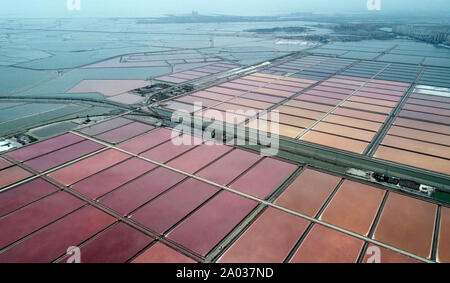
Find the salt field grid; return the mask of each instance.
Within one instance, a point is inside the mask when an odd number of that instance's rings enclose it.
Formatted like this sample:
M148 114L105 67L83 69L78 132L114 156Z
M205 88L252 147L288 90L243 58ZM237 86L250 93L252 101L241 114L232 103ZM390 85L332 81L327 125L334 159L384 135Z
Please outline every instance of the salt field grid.
M377 41L379 42L369 41L356 43L352 42L335 42L313 50L310 52L315 55L321 55L336 56L343 59L350 59L371 60L379 62L411 64L420 64L424 66L435 67L450 67L450 61L448 49L417 42L413 47L410 40L396 40L395 42L389 41Z
M170 66L170 73L152 78L156 82L158 81L176 84L183 83L213 75L234 69L241 66L235 63L223 60L214 56L205 55L193 50L186 50L184 51L171 51L136 54L121 56L83 67L82 69L86 69L93 70L107 68L116 68L121 69L143 67L163 67ZM99 93L105 97L105 99L115 102L125 104L137 104L144 101L144 97L131 93L130 91L141 88L151 86L151 82L147 80L139 80L127 79L129 80L114 79L97 80L91 79L84 79L70 89L65 92L68 94Z
M107 105L90 104L81 102L67 103L42 103L38 101L36 102L14 102L5 100L4 102L0 102L0 136L7 136L18 132L19 131L24 131L30 128L37 127L49 121L55 121L69 119L74 119L81 116L92 115L92 116L109 114L114 109Z
M83 80L79 82L79 83L65 93L71 94L82 93L99 93L103 95L106 99L120 103L127 104L135 104L144 100L144 98L135 94L129 93L129 91L151 85L152 84L148 82L143 80Z
M190 136L194 144L174 152L172 129L148 125L125 118L115 118L9 152L0 157L0 226L3 232L0 238L0 262L66 262L66 247L74 245L81 247L84 262L357 262L364 261L367 249L375 246L382 250L381 262L450 262L450 221L450 208L442 204L407 195L381 186L376 186L305 165L292 163L223 144L206 145L206 139ZM126 126L136 124L147 125L140 131L130 131ZM365 205L354 205L356 199ZM111 246L121 247L112 250Z
M283 151L275 157L261 156L257 149L222 144L214 140L179 132L162 123L150 124L144 117L111 115L111 107L93 112L82 104L64 106L56 104L13 103L1 103L0 131L7 122L12 127L33 124L23 113L54 118L62 109L74 117L80 113L107 114L109 118L97 118L87 126L79 126L73 130L0 155L0 250L0 262L67 262L67 247L76 246L81 249L82 262L188 263L368 262L372 248L381 250L381 262L429 262L450 263L450 207L447 199L349 174L345 159L332 164L298 155L287 157ZM145 98L131 91L161 83L174 86L192 84L194 91L153 104L154 110L187 110L193 117L240 126L277 135L287 144L355 159L359 162L372 162L383 165L387 172L403 169L413 175L418 172L447 181L450 175L450 69L448 52L432 47L413 50L400 40L372 43L335 42L275 60L285 52L257 47L208 48L209 38L204 37L206 45L199 49L171 50L157 47L151 52L122 55L100 61L51 58L16 64L25 67L78 68L53 80L49 70L43 70L36 86L17 93L63 93L69 97L81 96L99 98L122 104L140 104ZM234 69L252 68L252 63L259 66L250 72L229 72ZM275 133L270 127L275 121L279 117L279 130ZM189 140L189 144L176 145L177 138ZM225 115L229 111L236 111L232 116ZM267 60L273 64L259 65ZM203 108L193 108L200 102Z
M426 67L411 64L393 63L319 56L303 56L218 85L194 92L167 102L165 107L172 110L186 110L192 113L194 103L202 103L203 109L197 111L192 115L210 120L218 120L231 124L245 124L251 131L255 130L271 132L272 116L271 110L279 111L279 122L277 134L283 137L335 149L376 158L449 175L448 139L450 122L447 104L450 90L445 88L450 77L450 71L446 68ZM233 115L226 116L225 111L236 111ZM216 114L221 113L222 118Z
M96 68L119 67L151 67L187 64L194 64L205 63L210 64L213 62L223 61L214 55L210 56L201 53L196 50L166 50L162 51L141 53L136 53L128 55L123 55L86 66L83 68Z
M247 76L195 92L185 96L171 100L166 107L173 110L186 109L194 110L192 106L196 103L201 103L203 108L194 113L195 116L209 118L210 110L214 110L221 113L224 121L226 111L231 110L241 111L241 113L236 113L234 121L227 121L236 124L243 122L246 118L251 117L252 113L256 114L272 107L278 103L316 82L315 80L292 78L259 73L255 73Z
M392 125L375 153L375 157L447 174L450 174L450 168L449 164L450 154L450 92L446 91L438 91L423 89L421 85L414 89L396 117Z

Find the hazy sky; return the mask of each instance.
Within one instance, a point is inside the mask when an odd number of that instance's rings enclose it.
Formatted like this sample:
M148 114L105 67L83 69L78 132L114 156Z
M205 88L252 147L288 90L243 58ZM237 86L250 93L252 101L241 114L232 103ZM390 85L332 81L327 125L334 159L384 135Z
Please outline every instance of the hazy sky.
M266 15L283 14L293 12L359 12L367 10L367 0L161 0L79 0L81 4L81 10L68 11L67 6L67 0L0 0L0 17L31 17L35 18L46 17L135 17L158 16L166 14L173 14L190 13L193 9L202 14L222 14L245 15ZM417 12L424 11L450 11L450 0L380 0L382 11L413 11Z

